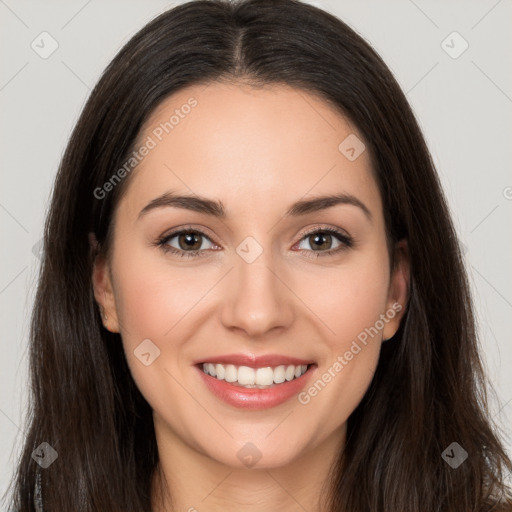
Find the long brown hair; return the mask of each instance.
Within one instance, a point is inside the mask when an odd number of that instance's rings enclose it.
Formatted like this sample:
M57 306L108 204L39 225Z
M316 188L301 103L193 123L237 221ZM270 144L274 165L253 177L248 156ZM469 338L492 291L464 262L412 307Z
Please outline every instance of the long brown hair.
M73 512L98 511L149 512L151 508L150 484L158 459L151 408L141 395L129 371L119 336L103 329L91 283L93 258L87 234L94 233L101 247L105 247L113 213L126 181L120 183L102 199L96 193L128 159L143 123L162 100L188 85L224 80L254 84L286 84L321 96L359 129L372 157L373 171L382 197L389 245L406 238L411 259L409 302L398 333L382 347L379 364L368 391L348 421L347 443L332 469L328 501L331 511L361 512L481 512L512 507L504 476L512 467L489 414L487 400L488 386L480 360L472 302L460 247L431 157L409 104L387 66L362 37L335 16L297 0L201 0L184 3L161 14L137 33L122 49L106 69L87 102L73 132L59 168L44 233L44 253L30 331L31 395L26 439L13 482L11 508L20 512L33 511L36 479L40 478L44 510ZM32 452L45 441L58 453L58 459L45 470L34 461ZM455 469L441 455L456 441L469 457Z

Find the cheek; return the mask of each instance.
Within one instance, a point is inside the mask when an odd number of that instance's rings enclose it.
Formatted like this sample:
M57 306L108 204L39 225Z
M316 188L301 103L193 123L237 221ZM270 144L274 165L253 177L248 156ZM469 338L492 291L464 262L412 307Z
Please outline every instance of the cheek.
M380 315L385 312L388 297L389 273L386 260L381 253L372 253L366 254L356 254L345 264L325 270L317 271L297 281L297 293L316 316L324 324L326 335L333 349L341 350L365 329L374 326Z
M169 264L161 257L155 258L146 251L137 251L132 247L128 256L118 256L114 261L116 306L124 350L129 368L140 392L155 410L165 410L169 405L170 396L175 404L185 399L175 379L183 381L178 362L182 347L190 337L190 330L183 331L188 319L193 317L193 307L206 292L211 285L211 277L201 276L201 271L187 270L178 266ZM142 355L149 351L149 365L144 364ZM120 242L117 247L123 248ZM141 347L148 347L144 351Z
M361 265L348 266L330 277L325 284L329 286L329 292L315 302L321 322L329 327L329 334L325 336L323 349L316 377L299 397L299 403L305 406L311 418L325 418L323 424L314 426L318 431L318 435L324 431L330 432L345 422L361 401L371 382L378 363L382 336L381 314L386 312L388 284L388 271L381 258L380 265L375 261Z
M383 251L377 251L356 254L349 264L340 266L336 271L326 273L324 278L316 280L316 284L323 287L326 293L314 293L309 292L310 302L306 302L327 327L322 356L319 362L318 379L304 398L304 403L311 399L326 415L328 411L337 411L332 416L332 425L344 421L361 400L371 381L378 363L383 329L381 315L386 313L389 282L388 262ZM318 401L312 397L322 395Z
M167 264L163 258L134 257L120 260L116 267L116 306L124 339L130 344L139 342L146 338L162 339L172 335L172 331L206 292L211 285L211 274L199 269L187 269Z

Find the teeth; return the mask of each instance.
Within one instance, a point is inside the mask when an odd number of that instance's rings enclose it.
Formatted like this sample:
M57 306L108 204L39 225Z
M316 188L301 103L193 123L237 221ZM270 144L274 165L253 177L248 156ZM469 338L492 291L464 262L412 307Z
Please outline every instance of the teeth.
M220 364L216 364L215 367L216 371L216 375L219 380L223 380L225 377L225 368L224 366ZM210 375L214 376L214 374L212 374Z
M291 381L294 377L295 371L295 367L293 366L288 366L286 369L285 373L285 377L287 381Z
M254 369L244 366L238 367L238 383L242 385L254 385L255 383L256 373ZM257 383L261 385L267 383L261 382Z
M282 365L275 367L265 367L256 369L245 366L237 366L230 364L221 364L203 363L203 371L207 374L218 379L248 388L253 388L257 387L261 389L267 388L277 384L292 380L299 377L305 373L308 367L307 365Z
M275 384L283 383L286 379L286 371L285 366L281 365L276 368L273 372L273 380Z
M226 365L225 368L225 380L228 382L233 382L237 381L238 375L237 368L233 365Z
M270 367L266 367L262 368L258 368L255 372L253 369L255 376L255 384L260 385L266 385L271 386L274 382L274 370ZM239 383L243 383L241 381L239 375ZM240 368L239 372L240 374L240 370L243 368Z

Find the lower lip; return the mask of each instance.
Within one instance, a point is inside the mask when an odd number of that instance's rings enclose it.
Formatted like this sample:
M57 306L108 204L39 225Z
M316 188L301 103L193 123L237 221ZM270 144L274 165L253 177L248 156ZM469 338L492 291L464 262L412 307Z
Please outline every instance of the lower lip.
M216 378L206 374L199 366L195 366L201 377L210 391L216 396L228 404L238 408L259 410L277 406L285 402L300 392L306 385L309 381L317 366L313 364L309 366L308 370L301 376L290 381L286 381L280 384L275 384L273 387L264 389L254 388L244 388Z

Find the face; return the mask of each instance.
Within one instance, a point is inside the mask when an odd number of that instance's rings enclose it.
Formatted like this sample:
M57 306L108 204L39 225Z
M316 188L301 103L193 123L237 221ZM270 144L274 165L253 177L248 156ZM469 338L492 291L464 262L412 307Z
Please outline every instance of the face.
M175 440L216 461L236 468L257 457L259 467L282 467L335 436L342 438L348 418L361 400L374 375L382 341L394 335L405 307L408 273L405 258L391 274L381 199L362 137L349 122L314 95L282 85L262 88L217 83L186 88L165 100L141 129L136 148L145 154L132 174L116 211L112 249L108 259L97 259L93 276L96 298L106 312L105 328L121 334L126 357L135 382L153 410L158 438ZM313 201L324 196L340 196L340 201ZM264 387L244 388L240 384L253 382Z

